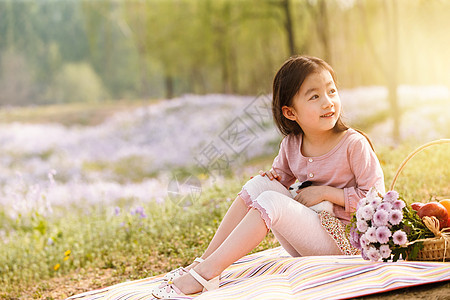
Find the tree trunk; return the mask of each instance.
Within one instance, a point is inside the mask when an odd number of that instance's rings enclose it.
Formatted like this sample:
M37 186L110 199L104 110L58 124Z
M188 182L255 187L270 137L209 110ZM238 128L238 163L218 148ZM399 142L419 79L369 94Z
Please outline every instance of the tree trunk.
M397 92L398 84L399 53L398 52L398 32L399 28L398 21L398 14L397 1L386 0L383 5L384 13L386 20L385 24L386 40L386 48L384 52L385 55L380 56L376 53L375 48L376 43L374 42L373 37L370 33L367 13L362 3L359 3L359 7L361 12L362 25L368 45L376 64L380 69L387 82L388 94L388 100L390 108L391 116L393 122L392 137L394 144L398 145L401 139L400 134L401 114L398 102Z
M174 98L174 80L172 75L168 74L166 74L165 79L165 83L166 99L170 99Z
M329 27L328 16L327 11L326 0L320 0L318 4L317 25L319 38L323 47L323 59L329 63L330 64L332 64L331 59L330 39L329 34Z
M397 144L401 141L400 132L401 113L399 108L397 91L398 85L398 72L399 66L398 62L399 58L398 43L398 32L399 28L398 23L398 5L396 1L385 1L386 6L390 4L391 6L390 23L389 21L390 27L388 31L388 51L391 50L392 51L389 55L389 71L387 72L388 86L388 98L390 106L391 114L393 122L392 135L394 143ZM390 8L386 7L387 11Z
M291 56L297 54L296 50L295 41L295 37L292 19L291 12L291 5L290 0L283 0L281 6L282 4L283 11L285 16L285 20L284 24L287 36L288 48Z

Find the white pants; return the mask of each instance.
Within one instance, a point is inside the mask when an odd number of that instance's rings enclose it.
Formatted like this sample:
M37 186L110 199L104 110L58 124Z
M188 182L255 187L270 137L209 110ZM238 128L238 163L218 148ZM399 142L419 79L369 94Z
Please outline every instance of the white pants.
M266 224L267 228L271 230L284 249L292 256L335 255L342 254L335 242L322 226L318 214L302 204L294 200L288 190L280 183L275 179L271 181L267 176L262 176L258 175L247 182L239 194L249 208L254 208L259 211Z

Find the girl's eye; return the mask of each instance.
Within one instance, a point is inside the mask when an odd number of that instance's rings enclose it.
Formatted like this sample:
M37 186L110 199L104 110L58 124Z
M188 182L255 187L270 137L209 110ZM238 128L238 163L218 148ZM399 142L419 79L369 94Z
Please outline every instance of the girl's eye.
M318 98L320 96L316 95L313 95L310 99L310 100L314 100Z
M336 89L331 89L329 93L331 94L335 94L337 92Z

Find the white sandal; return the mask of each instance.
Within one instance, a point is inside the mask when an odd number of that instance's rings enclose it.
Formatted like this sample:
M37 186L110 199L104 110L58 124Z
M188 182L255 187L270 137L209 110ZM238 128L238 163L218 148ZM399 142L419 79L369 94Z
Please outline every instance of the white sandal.
M168 281L172 281L177 278L178 278L188 273L189 270L183 267L179 267L179 268L173 270L166 274L163 278L163 280ZM195 258L194 262L196 262L200 263L204 261L205 260L199 257L198 257L196 258Z
M172 281L168 281L163 283L158 287L153 289L152 294L155 298L160 299L173 299L177 298L181 296L186 296L181 290L174 285ZM220 275L208 281L206 280L194 270L191 269L187 272L204 287L202 291L210 291L219 288Z

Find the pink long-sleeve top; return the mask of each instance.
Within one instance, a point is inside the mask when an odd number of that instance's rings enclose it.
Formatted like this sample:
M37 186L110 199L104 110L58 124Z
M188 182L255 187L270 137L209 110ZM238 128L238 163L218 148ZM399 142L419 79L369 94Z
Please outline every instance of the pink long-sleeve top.
M324 155L316 157L306 157L301 154L302 135L288 135L282 140L278 156L274 160L272 167L280 176L280 181L284 186L288 187L294 183L297 179L301 182L308 180L313 182L313 185L328 186L343 189L345 200L345 206L334 205L333 209L336 217L340 219L346 225L351 218L351 214L355 211L358 201L363 198L372 187L376 188L379 192L384 194L385 190L383 173L378 159L367 140L363 135L352 129L348 129L345 135L334 148Z

